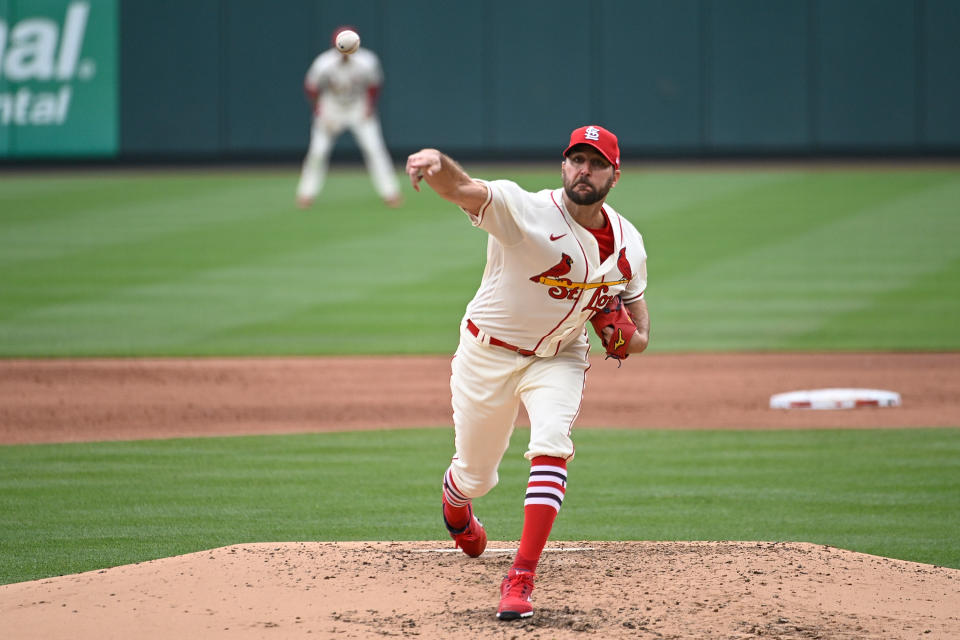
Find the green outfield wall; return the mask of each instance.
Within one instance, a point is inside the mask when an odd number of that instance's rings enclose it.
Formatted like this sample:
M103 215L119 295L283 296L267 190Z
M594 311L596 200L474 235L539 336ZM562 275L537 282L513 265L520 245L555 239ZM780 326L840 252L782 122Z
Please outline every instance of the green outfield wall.
M508 155L538 157L553 152L572 126L588 121L603 123L621 135L625 155L701 156L719 154L960 154L960 38L960 3L955 0L657 0L493 0L465 3L436 0L354 0L348 3L317 0L164 0L0 0L0 157L83 155L129 158L295 158L306 149L310 114L302 92L302 76L314 56L329 44L329 34L338 24L355 24L366 45L380 54L387 74L380 110L387 142L396 157L427 144L464 154L493 157ZM48 20L60 36L67 33L69 11L87 11L87 34L77 55L77 68L94 77L17 80L17 70L43 49L23 28L25 18ZM73 91L70 117L57 126L26 124L17 100L24 88L51 96L38 117L55 119L63 86ZM337 154L357 153L348 135L340 140ZM51 55L64 55L62 38Z
M117 70L118 19L117 0L0 0L0 157L71 156L115 156L118 151L118 93Z

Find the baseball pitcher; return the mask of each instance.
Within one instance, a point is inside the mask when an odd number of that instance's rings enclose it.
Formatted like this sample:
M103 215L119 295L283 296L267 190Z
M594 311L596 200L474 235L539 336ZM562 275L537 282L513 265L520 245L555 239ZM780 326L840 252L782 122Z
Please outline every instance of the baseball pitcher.
M463 210L472 224L488 233L487 262L479 289L467 307L460 329L460 342L452 363L451 387L456 452L442 480L443 520L457 547L473 558L483 553L487 539L484 527L473 513L472 500L488 493L498 482L498 467L508 446L522 402L531 422L530 439L525 456L531 464L524 507L524 521L520 544L512 566L502 583L497 617L504 621L532 616L531 596L536 568L565 495L568 463L573 459L572 427L581 407L590 346L585 325L592 322L609 356L620 361L647 348L650 328L644 292L647 284L646 253L642 237L631 223L604 202L621 175L617 136L594 124L572 131L561 165L562 188L530 193L508 180L473 180L456 162L436 149L424 149L409 156L405 170L417 192L422 181Z

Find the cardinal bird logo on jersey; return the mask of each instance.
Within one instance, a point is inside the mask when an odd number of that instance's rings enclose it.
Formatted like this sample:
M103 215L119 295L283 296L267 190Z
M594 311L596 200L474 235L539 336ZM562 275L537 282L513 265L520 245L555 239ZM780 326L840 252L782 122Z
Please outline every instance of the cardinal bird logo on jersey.
M626 257L626 249L622 248L618 256L617 265L622 276L620 280L594 282L574 282L565 276L571 272L574 260L567 254L562 252L560 262L543 272L529 278L533 282L543 284L549 287L547 292L550 297L560 300L564 299L577 300L584 291L591 291L592 298L584 308L598 310L604 307L608 301L610 296L609 292L611 287L627 283L632 277L632 268Z
M617 265L624 279L628 280L632 279L632 269L630 264L626 257L626 249L625 247L620 250L617 261Z
M570 272L573 264L573 260L567 253L562 253L560 262L540 274L530 277L530 280L537 283L542 282L544 278L558 279Z

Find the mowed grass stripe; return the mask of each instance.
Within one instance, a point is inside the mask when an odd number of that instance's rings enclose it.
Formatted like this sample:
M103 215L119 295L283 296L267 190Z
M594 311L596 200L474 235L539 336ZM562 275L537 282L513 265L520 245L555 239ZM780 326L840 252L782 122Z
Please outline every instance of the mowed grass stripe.
M709 431L693 432L645 431L623 435L608 431L578 431L578 452L565 505L581 490L573 480L580 477L579 464L588 468L589 495L576 504L575 522L566 525L566 512L558 521L556 535L622 539L794 540L820 543L887 556L953 566L960 566L960 543L951 532L960 522L960 454L960 429L941 430L730 432Z
M466 223L456 211L433 222L419 220L398 227L396 215L376 201L375 212L356 204L338 210L325 200L324 206L309 212L294 211L289 193L272 193L260 202L237 207L226 204L228 192L224 191L221 204L171 201L181 222L151 225L152 216L142 217L139 212L123 212L127 222L113 228L113 242L102 236L95 245L38 260L21 261L20 269L7 268L4 304L6 317L21 313L21 332L9 331L9 343L72 343L81 351L96 346L97 336L71 336L69 324L81 330L102 317L99 334L106 340L127 333L143 335L151 348L173 345L203 343L207 333L229 330L232 319L249 325L263 324L265 316L295 315L308 304L327 299L341 313L367 294L365 286L386 289L433 276L462 260L482 265L481 234L457 234L474 241L471 248L455 242L438 243L424 271L423 249L416 239L443 229L442 235ZM156 329L171 341L154 342L146 331ZM394 217L392 224L376 224L388 216ZM365 174L347 182L367 181ZM190 340L190 323L198 325ZM46 243L48 253L58 253ZM240 189L242 198L251 190ZM222 211L233 212L225 220Z
M625 168L617 185L609 197L609 201L618 211L632 220L639 226L645 227L658 218L681 216L686 212L696 212L718 201L728 198L737 199L756 190L771 189L776 190L797 180L804 172L797 170L713 170L708 168L685 170L653 169L641 168Z
M363 170L334 171L318 205L306 213L292 207L296 173L246 171L83 176L72 181L49 176L19 178L37 189L4 197L16 205L0 214L0 356L269 354L450 352L454 323L480 281L487 234L471 228L463 214L430 191L415 195L406 185L407 204L397 211L380 204ZM653 318L652 350L829 348L868 348L872 338L879 348L960 349L960 335L947 329L955 313L946 322L920 310L943 309L942 298L957 297L944 268L955 259L956 204L960 172L952 171L718 171L642 172L626 174L610 201L639 225L650 251L648 295ZM917 313L897 318L912 324L897 331L850 336L833 324L844 315L876 328L890 317L881 300L909 289ZM529 188L556 184L556 171L510 168ZM380 313L353 313L374 301L393 313L396 341ZM39 193L46 183L68 189L61 199ZM476 174L498 178L506 168L484 167ZM74 198L73 191L88 184L103 184ZM38 223L24 216L33 207Z
M29 247L33 250L25 258L55 260L59 258L83 260L86 253L115 244L126 244L202 228L217 220L236 220L255 215L263 215L267 194L273 192L275 199L280 183L268 177L245 183L241 177L168 175L160 173L155 176L89 176L68 181L52 179L49 185L40 177L25 180L36 188L4 203L3 218L5 241L13 249ZM16 253L6 252L0 259L5 263L18 261ZM251 208L250 194L260 194L261 203Z
M0 447L0 507L7 523L0 531L0 582L11 582L146 560L242 542L321 540L413 540L446 538L440 519L438 483L452 451L452 433L444 428L395 431ZM579 430L566 499L551 538L559 540L731 540L806 541L902 559L960 567L960 429L774 431L669 431ZM517 540L522 526L522 495L530 465L522 456L529 431L518 428L502 466L500 486L474 503L493 539Z
M661 303L660 347L666 349L738 349L817 348L824 343L850 349L936 349L945 331L912 331L923 324L942 326L942 320L960 321L960 292L956 280L936 277L960 255L960 249L950 239L960 232L960 216L952 215L949 203L960 201L960 181L937 181L921 189L916 185L882 204L858 209L794 234L767 236L767 242L742 253L707 263L693 273L668 277L660 286L652 286L648 297ZM914 295L912 308L905 310L895 303L899 292L919 288L928 295ZM939 295L927 285L934 277ZM846 327L847 333L837 333L838 327Z
M830 228L842 219L856 216L907 196L950 185L960 184L960 172L861 173L857 172L822 173L798 172L773 182L746 183L741 189L731 190L721 196L697 202L692 206L673 210L669 215L638 219L637 224L650 246L651 263L672 278L699 273L715 264L823 229ZM698 190L703 177L689 176L689 184L680 188ZM868 237L882 233L881 228L868 229ZM900 214L908 219L913 211L905 210ZM951 202L944 192L942 204Z
M785 348L806 349L826 341L841 345L848 350L908 350L937 351L943 348L942 336L956 330L960 317L960 257L939 270L916 277L900 288L890 288L877 293L861 304L846 311L839 309L830 318L823 318L816 330L801 334L786 343Z
M850 349L906 349L935 350L942 347L938 336L947 335L960 321L960 246L954 240L960 232L960 183L951 183L888 205L862 221L862 226L877 225L882 232L870 234L863 228L842 230L850 239L850 264L844 265L840 256L827 256L819 261L820 265L840 264L845 266L834 275L821 266L824 280L839 281L826 296L829 304L839 297L859 302L856 306L825 316L815 332L797 337L788 347L802 348L827 338ZM868 243L859 237L870 238Z
M279 346L296 351L285 330L287 318L300 317L311 324L307 349L323 348L326 341L342 350L354 348L338 333L329 341L323 331L336 330L336 322L375 321L374 315L355 313L369 305L371 288L387 298L396 297L395 310L410 300L422 326L423 300L436 299L436 288L459 294L459 309L450 306L446 294L441 301L447 321L455 323L483 265L483 235L472 231L455 208L435 221L415 221L398 228L386 224L364 233L348 232L336 241L321 223L338 218L285 211L271 219L228 221L233 238L245 238L244 246L226 246L217 239L229 230L219 227L184 232L159 240L96 250L97 267L78 278L92 284L71 290L67 298L36 306L34 288L44 274L22 280L10 295L20 291L28 303L29 320L7 334L11 344L43 344L59 353L94 351L110 354L128 354L142 341L146 349L174 353L243 352L248 343L263 343L250 331L259 328L285 342ZM423 261L422 237L437 234L454 238L432 247L429 261ZM390 332L376 331L367 346L391 350ZM370 218L366 211L348 210L336 216ZM95 335L70 332L96 323L99 330ZM254 353L270 352L270 345L254 347ZM304 219L314 228L299 233ZM12 298L7 301L8 310L15 306ZM458 274L451 286L447 277ZM182 251L183 258L169 260Z

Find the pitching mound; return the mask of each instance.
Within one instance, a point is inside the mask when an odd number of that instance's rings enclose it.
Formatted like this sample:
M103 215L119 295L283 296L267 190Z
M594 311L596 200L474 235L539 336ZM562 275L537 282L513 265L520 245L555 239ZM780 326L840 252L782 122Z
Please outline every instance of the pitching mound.
M511 563L515 543L492 542L483 557L471 560L445 542L271 543L245 544L87 573L0 586L0 618L16 638L342 638L415 637L425 640L459 637L476 638L829 638L833 639L952 638L960 637L960 571L884 558L803 543L733 542L582 542L552 543L541 561L534 598L535 616L526 621L500 622L494 618L499 582Z

